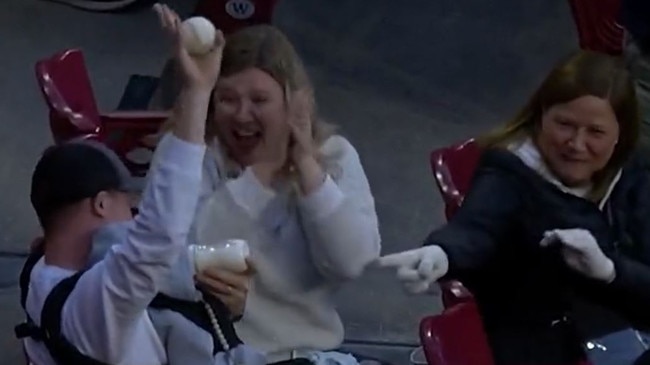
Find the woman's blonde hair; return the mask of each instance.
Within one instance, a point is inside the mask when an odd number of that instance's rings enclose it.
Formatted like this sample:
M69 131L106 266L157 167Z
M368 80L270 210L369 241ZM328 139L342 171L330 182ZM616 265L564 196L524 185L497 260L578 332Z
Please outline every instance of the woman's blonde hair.
M622 58L583 50L572 54L553 69L527 103L514 118L493 132L478 139L480 145L487 148L494 147L503 148L512 143L527 137L536 137L544 112L555 105L569 102L583 96L594 96L608 100L615 114L619 127L619 138L611 158L603 170L593 178L596 186L614 176L636 148L640 124L640 114L633 81Z
M278 28L268 25L258 25L245 28L227 37L226 44L224 49L220 76L227 77L252 68L256 68L266 72L282 86L287 106L292 93L299 90L307 93L313 107L310 115L312 122L312 133L317 146L321 145L333 132L334 128L318 117L313 87L302 60L289 40ZM207 138L217 136L212 125L208 122Z
M227 77L252 68L260 69L268 74L281 85L284 91L284 96L287 106L292 93L298 91L306 92L313 107L311 110L312 133L315 144L319 146L334 133L335 127L318 116L313 87L306 70L297 52L286 36L278 28L268 25L257 25L244 28L227 36L222 59L220 77ZM214 108L213 99L211 99L206 122L206 142L211 142L219 136L213 118ZM162 128L162 134L170 129L171 125L166 122Z

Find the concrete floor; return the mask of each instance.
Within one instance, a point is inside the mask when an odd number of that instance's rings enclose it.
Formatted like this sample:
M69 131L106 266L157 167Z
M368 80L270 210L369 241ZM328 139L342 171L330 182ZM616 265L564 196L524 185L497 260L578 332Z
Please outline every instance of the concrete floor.
M283 0L277 10L275 23L288 33L302 54L316 84L320 108L328 119L341 126L342 133L349 137L361 155L375 195L383 239L384 253L416 247L429 230L443 223L441 202L433 182L428 164L429 150L475 135L510 117L556 60L578 44L566 0L446 0L374 1L328 0ZM5 51L0 58L0 156L0 189L3 193L0 220L0 250L22 253L38 229L28 198L30 172L40 152L50 141L46 109L34 82L33 67L36 60L62 49L79 46L84 51L99 105L106 110L116 106L130 73L158 75L167 55L152 12L140 12L114 15L85 13L41 0L3 0L0 15L0 44ZM347 327L347 338L417 344L417 322L423 315L439 311L439 299L435 296L405 297L389 272L372 272L340 293L340 308ZM0 257L0 302L0 349L3 364L20 363L19 348L12 338L12 327L21 317L15 283L21 260ZM193 1L168 1L185 15L193 8Z

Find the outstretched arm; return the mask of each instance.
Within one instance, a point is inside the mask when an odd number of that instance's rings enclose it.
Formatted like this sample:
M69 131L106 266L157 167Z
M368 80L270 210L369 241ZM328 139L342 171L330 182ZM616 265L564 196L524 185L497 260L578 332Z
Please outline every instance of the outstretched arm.
M465 198L463 204L454 217L444 226L431 232L425 240L423 247L382 257L378 262L379 266L395 268L399 279L407 291L414 293L426 292L432 283L446 275L450 279L463 279L471 273L479 270L492 260L498 247L504 239L520 208L521 199L516 181L499 171L485 167L479 167L469 192Z
M64 308L62 331L83 352L108 362L115 362L130 342L130 337L148 305L156 294L167 274L183 249L197 200L201 174L201 163L204 151L203 146L192 144L171 135L160 142L158 163L152 167L151 179L143 194L139 213L129 231L125 243L112 246L104 259L82 275Z
M219 37L213 51L203 59L203 63L193 60L182 47L178 16L166 6L156 6L163 25L174 41L176 57L183 66L185 85L177 101L172 118L173 133L166 136L158 145L149 180L144 192L137 215L124 243L113 246L104 259L83 274L65 305L62 322L62 333L82 352L109 363L119 363L132 343L137 327L141 325L144 312L182 250L186 249L186 240L197 203L201 180L202 161L205 153L204 139L206 118L210 94L219 72L223 38Z
M521 203L519 191L515 181L501 172L488 169L479 169L468 193L465 198L461 207L445 226L431 232L425 240L424 245L439 245L447 255L449 260L449 277L462 277L467 273L479 269L491 261L498 245L503 242L509 228L513 224Z

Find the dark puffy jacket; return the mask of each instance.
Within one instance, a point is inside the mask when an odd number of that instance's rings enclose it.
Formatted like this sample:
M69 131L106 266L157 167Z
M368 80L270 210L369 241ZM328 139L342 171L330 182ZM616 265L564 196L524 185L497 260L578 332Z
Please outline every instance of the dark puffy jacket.
M634 364L632 365L650 365L650 350L644 352L644 354L636 360Z
M460 279L475 295L483 316L487 333L498 364L564 364L582 358L581 343L585 340L631 326L642 328L650 327L650 179L645 169L635 162L626 166L602 212L595 203L563 192L532 170L513 154L505 150L486 150L483 156L462 207L446 226L431 233L424 243L440 245L450 258L449 277ZM541 248L539 244L546 230L580 228L591 231L605 254L613 260L618 275L611 285L587 279L572 271L565 265L557 248Z

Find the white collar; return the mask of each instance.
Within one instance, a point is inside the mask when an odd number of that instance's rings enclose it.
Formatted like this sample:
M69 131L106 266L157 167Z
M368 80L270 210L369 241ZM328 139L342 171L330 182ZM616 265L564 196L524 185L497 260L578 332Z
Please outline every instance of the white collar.
M560 182L554 174L550 170L544 161L537 147L530 137L521 142L516 142L508 146L508 149L523 161L527 166L535 171L546 180L554 184L557 188L566 193L583 198L585 198L592 188L591 184L585 186L573 188L567 186ZM605 195L598 205L601 211L606 201L610 196L615 186L620 179L622 171L619 170L609 186Z

